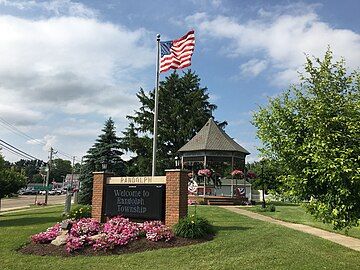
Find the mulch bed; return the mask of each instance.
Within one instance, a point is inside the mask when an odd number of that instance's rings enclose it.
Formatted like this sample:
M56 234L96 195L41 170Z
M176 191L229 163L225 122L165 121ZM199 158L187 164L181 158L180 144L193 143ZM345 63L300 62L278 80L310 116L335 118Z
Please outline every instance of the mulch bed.
M30 243L18 249L19 252L25 254L29 254L41 256L59 256L66 257L80 255L90 256L122 254L131 253L135 253L159 249L166 248L178 247L196 244L201 243L212 240L214 236L209 236L205 239L190 239L186 238L176 237L167 242L163 241L153 242L142 238L131 242L125 246L119 247L113 250L105 251L95 251L90 247L86 247L82 250L71 253L66 252L65 246L57 246L50 244L42 244Z

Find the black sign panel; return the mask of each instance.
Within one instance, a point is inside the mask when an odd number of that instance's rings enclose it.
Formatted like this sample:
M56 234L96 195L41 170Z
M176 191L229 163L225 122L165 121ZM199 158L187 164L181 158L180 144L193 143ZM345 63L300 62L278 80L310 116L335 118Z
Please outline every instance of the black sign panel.
M106 186L105 203L105 216L111 216L120 215L126 217L139 219L143 219L164 220L165 214L165 185L119 185L114 184Z

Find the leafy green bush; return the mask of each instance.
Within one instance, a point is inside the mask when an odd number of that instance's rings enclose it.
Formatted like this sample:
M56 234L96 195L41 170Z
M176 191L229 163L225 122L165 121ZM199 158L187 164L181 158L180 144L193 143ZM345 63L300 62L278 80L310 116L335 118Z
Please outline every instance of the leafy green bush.
M175 235L186 238L190 238L197 239L206 237L206 236L215 234L215 230L213 226L207 219L193 215L192 215L181 219L174 227L174 231Z
M259 206L257 210L260 212L275 212L276 210L276 208L274 204L269 204L268 206L267 204L265 208L260 207Z
M91 216L91 209L92 211L91 205L76 205L70 212L70 213L65 216L65 218L69 219L73 219L90 218Z
M275 205L271 204L268 206L270 212L275 212L276 208Z

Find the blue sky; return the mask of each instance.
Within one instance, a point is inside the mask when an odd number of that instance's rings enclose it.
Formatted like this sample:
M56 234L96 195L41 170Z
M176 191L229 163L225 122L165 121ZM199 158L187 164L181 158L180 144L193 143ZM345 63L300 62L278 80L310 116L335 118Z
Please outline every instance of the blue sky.
M293 83L298 83L298 72L302 71L305 54L322 57L329 44L336 58L344 57L350 70L360 67L360 2L355 0L333 1L250 1L205 0L159 1L77 1L64 0L42 1L0 0L0 52L2 60L0 64L0 117L35 140L9 130L6 124L0 122L0 138L41 159L47 159L47 150L50 145L63 152L80 158L94 142L105 120L110 116L114 118L119 136L128 123L125 117L139 107L135 95L141 86L148 91L154 87L156 34L160 32L163 40L176 39L192 28L196 34L196 45L191 68L201 77L203 86L207 86L212 101L219 106L214 115L217 120L229 122L226 132L251 153L247 161L257 160L258 156L256 148L261 144L256 138L256 130L250 123L252 112ZM4 150L3 155L10 160L17 160L17 157ZM66 158L59 153L59 157Z

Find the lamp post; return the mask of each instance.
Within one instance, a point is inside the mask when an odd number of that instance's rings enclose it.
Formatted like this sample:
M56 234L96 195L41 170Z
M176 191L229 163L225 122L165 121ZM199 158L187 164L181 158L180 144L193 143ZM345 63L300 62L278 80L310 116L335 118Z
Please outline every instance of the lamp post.
M61 176L62 180L62 189L64 189L65 175L63 175Z
M262 193L262 208L266 208L265 195L265 186L264 171L264 161L266 160L262 159L261 162L261 172L262 188L263 186Z
M175 156L175 167L177 170L180 166L180 161L178 156Z
M102 168L102 169L105 173L107 170L108 165L106 161L107 160L103 160L102 164L101 162Z

